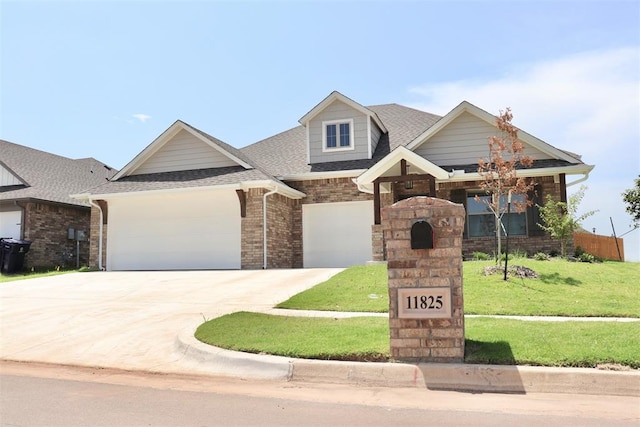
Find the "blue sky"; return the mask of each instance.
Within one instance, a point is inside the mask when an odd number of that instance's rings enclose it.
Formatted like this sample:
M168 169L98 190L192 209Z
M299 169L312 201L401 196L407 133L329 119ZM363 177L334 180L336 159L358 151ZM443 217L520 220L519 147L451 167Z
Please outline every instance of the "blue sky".
M511 106L516 126L557 147L581 154L586 163L595 164L580 211L600 209L583 223L586 228L609 236L612 217L618 236L630 230L631 218L625 211L620 194L640 174L640 2L636 1L317 1L243 2L189 1L0 1L0 138L72 158L93 157L120 169L178 118L239 148L298 125L297 120L335 89L364 105L397 103L444 115L464 99L492 113ZM640 229L625 235L626 259L640 262Z

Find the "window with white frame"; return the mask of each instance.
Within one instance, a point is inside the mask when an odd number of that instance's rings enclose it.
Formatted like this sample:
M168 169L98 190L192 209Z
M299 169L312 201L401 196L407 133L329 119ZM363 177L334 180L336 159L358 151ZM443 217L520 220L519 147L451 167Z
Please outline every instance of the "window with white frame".
M333 121L326 121L322 122L323 134L323 151L329 151L350 150L354 149L353 124L353 120L337 120Z
M468 232L469 237L488 237L495 236L495 229L496 221L495 216L489 207L488 202L490 202L491 195L481 194L477 194L479 200L476 200L476 194L468 193L467 198ZM500 199L500 210L503 214L502 221L503 226L502 233L503 237L508 222L509 231L509 235L527 235L527 223L526 212L518 213L514 207L514 203L519 203L524 204L526 200L525 196L520 194L512 194L512 203L509 218L507 218L507 197L503 195Z

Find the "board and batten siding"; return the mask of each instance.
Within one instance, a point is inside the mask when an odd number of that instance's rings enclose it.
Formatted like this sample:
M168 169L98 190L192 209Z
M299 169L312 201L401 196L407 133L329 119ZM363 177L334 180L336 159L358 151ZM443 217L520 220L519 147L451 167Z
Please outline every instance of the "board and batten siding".
M139 167L135 171L132 175L136 175L152 173L202 169L237 166L235 162L204 142L185 130L181 130L169 141L165 144Z
M351 160L364 159L368 158L368 151L369 137L367 127L367 123L368 117L344 103L336 100L311 120L308 125L309 129L310 163L318 163ZM353 119L354 149L350 150L330 152L323 152L323 142L322 121L343 120Z
M0 187L5 186L22 185L23 183L12 173L0 164Z
M465 111L458 117L423 144L413 151L438 166L476 164L480 158L487 159L489 155L488 138L492 136L500 136L497 128ZM549 155L525 143L523 155L529 156L535 160L552 159Z

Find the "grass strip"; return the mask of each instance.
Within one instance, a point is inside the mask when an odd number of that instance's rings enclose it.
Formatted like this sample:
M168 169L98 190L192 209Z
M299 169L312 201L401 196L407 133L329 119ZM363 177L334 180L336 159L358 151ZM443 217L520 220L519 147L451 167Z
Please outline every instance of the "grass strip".
M613 322L541 322L486 318L466 319L466 362L491 364L590 367L594 367L600 364L618 364L640 369L640 322L619 323ZM196 331L195 337L205 343L228 349L253 353L263 353L300 358L369 361L385 361L390 358L388 319L365 317L341 319L276 316L256 313L238 312L205 322Z

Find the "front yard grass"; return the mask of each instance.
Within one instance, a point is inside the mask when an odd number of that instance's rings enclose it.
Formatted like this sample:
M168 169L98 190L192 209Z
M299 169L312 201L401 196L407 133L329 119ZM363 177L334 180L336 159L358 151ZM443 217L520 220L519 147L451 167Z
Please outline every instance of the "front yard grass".
M522 265L532 269L540 275L537 279L524 279L511 277L505 282L501 274L483 276L484 267L494 265L491 261L468 261L463 263L463 285L465 314L510 315L529 315L599 317L640 317L640 286L637 281L640 276L640 263L607 262L594 264L569 262L562 260L540 261L528 259L509 260L511 265ZM385 265L351 267L322 283L278 305L279 308L337 311L353 311L388 312L387 274Z
M22 272L8 275L4 274L0 274L0 283L21 280L43 277L45 277L75 272L79 270L52 270L54 271L36 272Z
M607 262L599 264L571 263L561 260L543 261L516 259L510 261L510 265L523 265L536 271L540 277L536 279L510 278L506 283L501 275L483 276L484 267L495 264L484 261L463 262L465 314L506 315L588 316L640 317L640 283L640 263ZM603 364L618 364L640 369L640 322L546 322L491 318L466 318L465 323L466 363L509 364L552 366L593 367ZM229 315L203 323L196 332L196 338L206 343L233 350L303 358L346 360L385 361L389 359L389 332L387 318L369 317L340 319L275 316L243 312ZM388 312L387 274L385 265L353 267L277 306L281 308L336 311Z
M466 362L510 365L517 364L521 365L595 367L601 364L618 364L640 369L640 322L540 322L490 318L470 318L466 321ZM238 312L208 321L198 328L195 335L200 341L223 348L254 353L265 353L298 358L369 361L386 361L390 359L388 319L381 317L362 317L341 319L276 316L257 313Z

